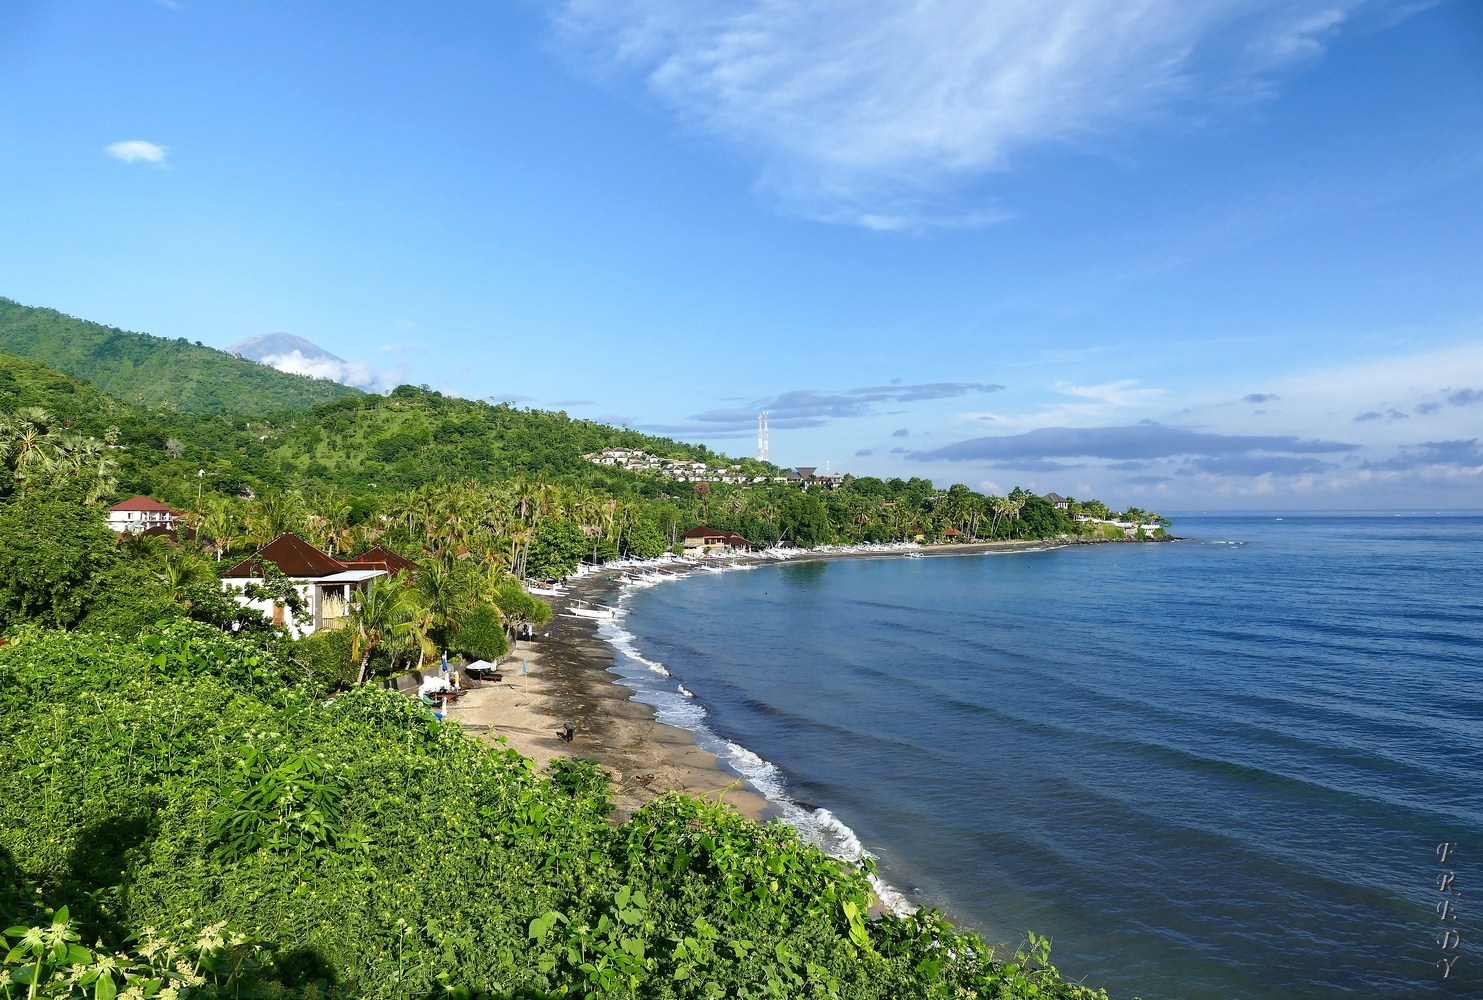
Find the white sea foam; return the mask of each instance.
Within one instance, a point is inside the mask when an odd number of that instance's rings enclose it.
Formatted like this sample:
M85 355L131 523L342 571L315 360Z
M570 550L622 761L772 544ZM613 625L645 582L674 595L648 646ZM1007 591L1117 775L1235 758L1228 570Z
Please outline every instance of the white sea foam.
M646 658L637 649L634 644L635 635L622 628L615 620L602 623L598 630L599 637L605 639L619 652L631 661L640 665L654 673L666 677L671 676L669 670L660 662Z
M781 820L798 830L802 839L832 856L853 865L873 856L865 849L854 830L825 808L807 808L788 797L786 779L781 769L744 746L721 738L707 725L708 714L702 702L681 683L667 684L672 675L662 663L644 656L635 645L636 636L616 621L601 622L597 634L611 644L617 654L614 665L626 685L635 689L634 699L654 707L656 721L691 731L698 746L716 756L723 765L746 780L775 807ZM870 882L883 907L901 916L916 909L903 893L877 877L871 875Z

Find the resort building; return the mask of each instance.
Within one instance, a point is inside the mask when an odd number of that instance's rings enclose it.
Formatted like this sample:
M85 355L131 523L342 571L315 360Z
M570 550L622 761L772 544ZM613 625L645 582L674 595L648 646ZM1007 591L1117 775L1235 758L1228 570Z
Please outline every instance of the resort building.
M752 484L775 481L764 475L747 476L738 463L723 468L709 466L705 461L663 458L643 451L629 449L609 448L601 452L584 455L584 459L595 464L622 468L629 471L650 473L680 482L699 482L741 484Z
M161 533L170 531L177 527L182 516L179 512L147 496L138 495L108 507L107 525L113 530L121 534Z
M785 481L794 484L801 485L805 492L811 485L829 489L836 489L844 484L845 475L828 472L821 475L817 473L817 467L797 467L786 474Z
M1051 504L1057 509L1063 511L1069 511L1070 500L1061 496L1058 493L1052 492L1044 495L1044 499Z
M388 575L386 559L373 559L360 565L373 568L360 568L327 555L294 533L285 533L261 548L252 556L223 573L223 588L234 596L238 602L271 617L274 624L284 626L295 639L322 629L343 628L348 612L351 593L376 577ZM307 617L303 622L295 620L282 603L248 597L243 590L249 585L262 585L266 579L263 562L270 562L291 581L303 604Z
M688 530L682 537L685 553L703 554L717 550L746 550L752 548L752 543L743 536L733 532L727 532L703 526Z

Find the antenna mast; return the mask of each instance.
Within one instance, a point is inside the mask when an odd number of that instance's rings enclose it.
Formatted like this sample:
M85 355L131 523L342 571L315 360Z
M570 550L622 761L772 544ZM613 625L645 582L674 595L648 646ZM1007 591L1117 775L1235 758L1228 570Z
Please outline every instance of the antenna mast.
M761 411L758 415L758 459L765 462L769 460L768 411Z

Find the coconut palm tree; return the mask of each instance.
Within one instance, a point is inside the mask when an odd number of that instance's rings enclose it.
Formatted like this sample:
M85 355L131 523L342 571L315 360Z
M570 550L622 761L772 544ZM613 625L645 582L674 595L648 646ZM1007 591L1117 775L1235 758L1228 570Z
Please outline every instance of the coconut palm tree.
M351 636L351 657L358 662L357 684L364 683L372 655L377 649L392 642L395 629L407 618L408 606L404 575L400 573L393 577L384 576L371 579L366 587L357 590L352 594L346 622Z
M194 517L197 538L213 552L217 561L221 560L225 552L231 549L239 529L231 501L225 496L214 495L206 498L201 512Z
M255 499L246 519L249 540L259 545L267 544L280 535L292 530L302 530L305 519L303 497L297 490L285 491L274 489L265 489Z
M413 593L421 610L426 613L427 625L423 635L439 648L446 649L450 633L459 627L459 619L467 609L469 602L469 592L465 581L454 565L452 557L445 553L423 565L413 585Z

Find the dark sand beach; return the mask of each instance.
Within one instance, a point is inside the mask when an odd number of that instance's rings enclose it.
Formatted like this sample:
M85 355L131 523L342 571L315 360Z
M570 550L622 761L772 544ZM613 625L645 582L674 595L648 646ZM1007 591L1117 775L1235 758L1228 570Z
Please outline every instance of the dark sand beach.
M616 653L598 634L598 622L571 615L570 609L577 601L604 602L616 598L618 570L610 574L596 573L572 584L564 596L550 599L554 617L540 636L520 642L502 662L503 680L475 683L472 690L449 710L452 718L491 743L501 741L543 767L557 755L594 760L609 774L617 818L625 816L669 790L724 801L753 819L770 818L776 811L755 788L723 767L714 755L697 746L690 731L657 722L652 706L632 700L633 693L610 671ZM1039 541L1013 541L941 545L889 551L818 550L801 553L788 560L901 557L910 552L932 557L1039 548L1062 543ZM762 556L740 556L717 561L722 564L770 562ZM576 728L575 736L569 744L555 734L567 722Z
M689 731L657 722L650 706L631 700L633 693L610 672L615 650L598 636L597 622L571 616L568 610L577 599L600 601L614 594L617 585L601 576L577 582L564 597L551 599L554 615L548 627L535 639L521 642L502 663L502 681L479 683L450 710L450 717L492 743L501 740L542 767L557 755L593 760L602 766L612 781L610 792L620 818L668 791L724 801L755 820L769 817L769 802L742 779L723 769L715 756L698 747ZM567 722L577 731L569 744L555 734Z

